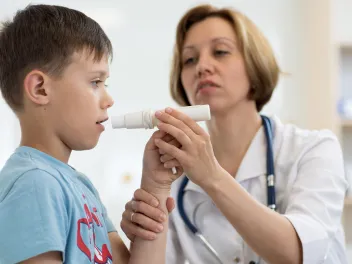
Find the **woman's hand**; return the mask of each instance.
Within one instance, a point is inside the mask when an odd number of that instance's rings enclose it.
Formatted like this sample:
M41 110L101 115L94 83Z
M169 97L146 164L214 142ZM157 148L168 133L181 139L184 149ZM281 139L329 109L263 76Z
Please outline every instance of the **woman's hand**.
M164 165L165 168L182 167L187 176L195 183L201 186L210 184L219 178L220 172L222 169L214 155L209 135L194 121L186 115L176 110L168 108L164 112L156 111L156 116L160 121L158 125L158 128L178 141L181 146L176 146L160 138L155 139L155 144L159 149L160 153L166 153L160 158Z
M156 238L156 234L161 232L164 229L162 224L166 219L166 217L162 210L158 209L159 201L152 195L141 189L135 191L133 199L127 203L126 202L125 210L122 216L122 219L120 224L121 228L132 243L136 236L148 240L153 240ZM173 210L175 206L173 198L169 197L166 202L166 206L169 213Z

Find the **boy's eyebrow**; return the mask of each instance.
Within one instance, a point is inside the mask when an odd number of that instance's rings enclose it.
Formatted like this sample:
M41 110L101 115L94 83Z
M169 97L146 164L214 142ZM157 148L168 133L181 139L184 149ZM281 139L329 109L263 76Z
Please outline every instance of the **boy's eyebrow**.
M91 74L97 74L98 72L99 75L103 77L104 76L105 77L109 77L109 76L108 72L104 71L98 71L100 70L96 71L92 71L88 73Z

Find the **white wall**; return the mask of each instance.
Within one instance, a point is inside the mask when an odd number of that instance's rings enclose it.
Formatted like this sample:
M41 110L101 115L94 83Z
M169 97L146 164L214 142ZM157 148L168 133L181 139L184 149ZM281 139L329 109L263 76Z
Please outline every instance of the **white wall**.
M188 8L203 1L189 0L167 1L158 0L150 1L139 0L121 1L106 0L56 1L44 0L40 3L59 4L82 10L96 19L103 27L111 39L115 50L115 58L111 67L110 92L115 100L115 105L109 113L116 114L148 108L160 108L174 104L169 96L168 85L169 68L174 37L174 31L178 20ZM243 11L259 25L271 42L277 55L283 71L289 72L292 76L282 78L272 101L264 110L269 113L275 113L285 121L292 121L298 124L306 125L305 113L308 104L302 100L307 89L306 81L309 76L309 68L302 66L302 61L307 61L306 55L312 47L308 45L305 38L307 34L306 27L308 16L301 16L306 1L302 0L245 0L230 0L228 1L208 1L219 6L230 6L238 8ZM151 134L151 131L106 131L96 149L82 153L74 153L70 162L78 169L88 174L100 192L114 222L119 230L119 224L124 205L132 196L134 190L139 186L141 167L142 154L145 143ZM6 158L19 142L19 129L14 120L13 115L1 101L0 106L1 119L7 122L0 122L0 167L4 162ZM17 8L22 8L30 2L25 0L1 2L0 16L1 20L12 15ZM133 178L128 182L128 178L123 177L129 173ZM123 239L127 242L126 237L122 234Z
M333 40L335 44L335 50L338 55L338 64L335 71L336 77L335 81L337 98L351 99L352 97L351 81L352 71L352 30L350 25L352 24L352 0L336 0L332 2L332 11L333 17L332 21L333 33ZM340 126L340 135L342 146L343 146L346 170L346 175L351 183L352 175L351 165L352 163L352 131L351 127L344 127ZM349 259L352 259L352 227L351 223L352 217L352 206L346 206L343 221L345 225L346 242Z
M333 24L335 33L335 37L334 37L337 42L344 43L352 43L352 31L350 26L352 22L351 11L352 13L352 1L350 0L334 0L332 5L334 16Z

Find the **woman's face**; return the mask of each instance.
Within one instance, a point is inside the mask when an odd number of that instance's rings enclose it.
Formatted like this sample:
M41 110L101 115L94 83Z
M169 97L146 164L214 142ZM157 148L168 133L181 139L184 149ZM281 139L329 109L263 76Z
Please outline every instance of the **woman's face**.
M182 51L181 60L182 65L181 80L186 93L189 100L192 105L203 104L209 104L213 114L217 112L223 113L243 103L249 103L248 95L250 86L245 67L243 58L237 46L237 39L233 27L225 20L221 18L213 17L193 25L187 33Z

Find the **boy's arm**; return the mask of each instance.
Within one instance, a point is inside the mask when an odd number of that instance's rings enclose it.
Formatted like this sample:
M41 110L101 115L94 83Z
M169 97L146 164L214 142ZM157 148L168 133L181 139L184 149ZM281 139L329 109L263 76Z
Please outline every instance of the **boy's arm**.
M57 251L48 252L44 253L32 258L19 263L20 264L61 264L63 263L62 258L62 253Z
M166 202L170 194L172 182L178 178L183 172L182 170L178 170L176 175L172 174L171 169L166 169L160 159L161 154L158 147L156 146L156 142L162 140L169 142L174 139L167 134L159 130L154 133L146 145L143 160L143 171L142 175L141 188L156 198L159 202L158 210L159 208L164 214L168 218L168 211L166 206ZM151 263L156 264L165 264L166 258L166 243L168 227L168 219L163 224L163 229L156 237L153 241L146 240L136 237L133 243L129 264Z
M113 260L113 264L144 263L164 263L166 247L166 232L161 232L154 241L149 241L150 243L147 241L142 239L142 243L137 241L135 246L131 250L134 255L133 258L130 259L131 254L124 243L120 237L117 232L109 232L108 234L111 246ZM149 189L150 193L154 195L159 201L163 201L164 206L159 206L159 209L166 213L167 212L166 205L166 200L169 196L169 192L165 192L166 195L162 195L164 192L160 192L154 193L155 189ZM167 220L163 222L164 230L167 230L168 221ZM157 253L153 249L155 248L159 249ZM147 259L149 260L154 259L151 261L143 262ZM144 244L147 243L148 245Z
M117 232L109 232L108 234L111 246L112 253L113 259L113 264L127 264L129 260L130 256L130 252L129 251L118 234Z
M163 231L157 234L156 240L151 241L145 240L136 236L131 251L131 255L130 264L148 263L163 264L165 263L166 255L166 242L168 227L168 219L167 219L162 223L163 227ZM162 210L167 217L168 218L167 208L166 207L166 201L170 194L170 189L167 188L163 189L155 188L148 184L143 184L143 182L141 187L152 195L159 200L159 204L158 209Z
M48 252L58 252L54 254L62 256L61 264L63 262L69 222L68 221L67 209L65 204L66 198L61 186L53 176L46 172L38 169L34 169L26 172L16 180L0 204L0 263L19 263L30 260L30 263L37 263L36 258L46 257L48 255L39 256Z

